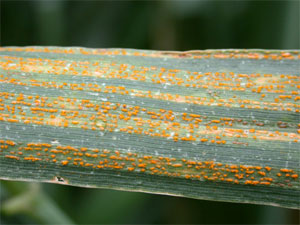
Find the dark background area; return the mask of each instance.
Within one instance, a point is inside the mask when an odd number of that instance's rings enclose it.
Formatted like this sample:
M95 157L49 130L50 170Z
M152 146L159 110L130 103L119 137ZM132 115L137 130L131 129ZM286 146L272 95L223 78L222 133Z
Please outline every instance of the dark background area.
M68 46L77 46L99 48L129 48L163 50L181 50L204 49L246 48L281 49L299 49L299 1L124 1L1 1L1 37L0 41L1 46L24 46L33 45ZM75 223L82 224L116 223L129 224L134 223L161 224L165 223L198 224L202 223L259 224L299 224L299 211L266 206L205 201L166 196L98 189L89 189L49 184L41 184L43 192L55 202L64 214L70 217ZM34 217L23 213L8 215L1 213L0 222L11 224L40 223ZM0 202L14 197L14 193L5 182L0 182ZM20 187L25 184L17 183Z
M170 50L210 49L223 48L253 48L276 49L299 49L299 1L200 1L102 1L1 1L1 46L47 45L58 46L81 46L97 48L109 48L113 47L147 49Z

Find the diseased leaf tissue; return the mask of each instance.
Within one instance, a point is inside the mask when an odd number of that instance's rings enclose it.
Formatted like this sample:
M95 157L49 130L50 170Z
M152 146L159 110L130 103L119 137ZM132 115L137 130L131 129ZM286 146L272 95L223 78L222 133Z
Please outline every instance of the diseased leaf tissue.
M2 47L0 52L0 175L2 179L30 180L61 183L89 187L100 187L168 194L203 199L276 205L292 208L299 208L299 143L300 139L299 106L300 95L299 51L235 50L223 50L176 52L167 52L121 49L99 49L44 47Z

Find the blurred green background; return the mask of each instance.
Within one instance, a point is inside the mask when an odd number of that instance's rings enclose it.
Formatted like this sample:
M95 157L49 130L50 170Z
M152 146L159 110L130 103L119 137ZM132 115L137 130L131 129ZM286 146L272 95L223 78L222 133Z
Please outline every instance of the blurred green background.
M184 50L201 49L234 48L295 49L299 49L299 1L154 1L2 1L0 2L1 12L1 46L49 45L54 46L78 46L98 48L109 48L113 47L164 50ZM187 224L216 224L220 223L241 224L299 224L299 211L266 206L203 201L176 197L98 189L90 189L50 184L35 184L0 181L0 224L55 224L59 223L94 224L106 223L121 224L143 223L152 224L176 223Z

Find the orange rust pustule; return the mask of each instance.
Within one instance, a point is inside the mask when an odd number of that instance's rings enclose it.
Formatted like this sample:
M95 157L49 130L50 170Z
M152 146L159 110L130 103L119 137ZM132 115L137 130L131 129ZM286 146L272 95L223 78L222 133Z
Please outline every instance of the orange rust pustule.
M201 181L205 180L210 181L226 182L236 184L242 183L246 185L281 185L284 183L290 184L295 181L299 182L298 173L291 169L283 168L279 169L268 167L239 165L219 163L212 161L196 161L184 159L170 158L161 156L145 155L140 155L136 153L125 153L120 150L94 149L85 147L63 146L54 146L48 143L28 143L22 147L18 147L18 151L24 152L24 154L18 154L17 152L11 151L4 157L13 160L21 160L33 162L40 161L45 161L49 163L58 163L64 166L68 166L91 167L95 169L125 170L129 172L139 173L140 172L152 175L161 175L179 177L187 179L195 179ZM0 143L10 143L10 148L16 148L16 144L10 140L0 140ZM282 178L280 172L290 175ZM77 155L83 150L86 154ZM51 155L48 154L48 149L50 149ZM28 157L27 151L31 153Z
M36 124L41 125L66 127L79 127L83 129L97 130L101 131L106 130L113 132L116 128L121 132L132 134L139 134L170 139L176 142L179 140L183 141L202 142L210 141L210 143L221 145L228 144L237 144L248 145L248 142L229 141L233 138L246 138L251 136L255 139L271 141L290 141L291 138L295 142L300 141L300 134L281 132L281 127L275 131L269 131L251 128L243 129L230 128L236 120L233 118L222 118L209 120L206 116L184 113L179 114L170 110L159 109L158 111L148 110L139 106L133 106L117 103L112 103L107 101L96 104L90 100L81 99L81 101L75 98L72 99L60 97L53 99L46 97L39 98L34 107L30 107L31 111L29 116L23 111L21 106L9 106L7 100L12 98L11 102L15 102L14 98L24 97L32 101L37 101L22 94L15 96L8 93L0 93L0 97L4 95L4 100L6 104L1 103L4 107L9 107L10 110L0 114L0 121L4 121L12 123ZM260 123L256 121L252 127L261 127ZM84 108L90 109L87 114L80 111ZM61 101L61 109L56 108L54 109L48 107L57 107ZM148 114L151 118L145 118ZM218 125L210 126L211 123ZM38 114L41 110L43 114ZM205 125L205 130L201 129ZM26 102L32 105L33 103Z
M225 52L221 50L190 51L182 52L176 52L147 51L132 50L118 49L96 49L80 48L76 49L64 48L58 48L38 47L40 48L28 47L24 48L18 47L1 47L0 51L23 52L42 52L46 53L67 54L77 54L79 53L83 55L126 55L156 57L160 57L181 58L191 58L200 59L215 58L219 59L240 58L244 58L257 60L259 59L282 60L295 60L300 58L299 51L288 52L286 51L280 51L276 52L272 51L262 51L250 52L243 50L228 50Z

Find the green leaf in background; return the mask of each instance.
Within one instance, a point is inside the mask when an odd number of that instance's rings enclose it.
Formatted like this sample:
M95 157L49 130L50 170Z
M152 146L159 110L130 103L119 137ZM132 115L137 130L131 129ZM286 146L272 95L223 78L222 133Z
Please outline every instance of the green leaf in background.
M173 195L199 199L271 205L299 209L299 128L299 51L253 50L217 50L178 52L169 52L121 49L101 49L42 47L7 47L0 49L0 173L1 179L48 182L86 187L98 187Z

